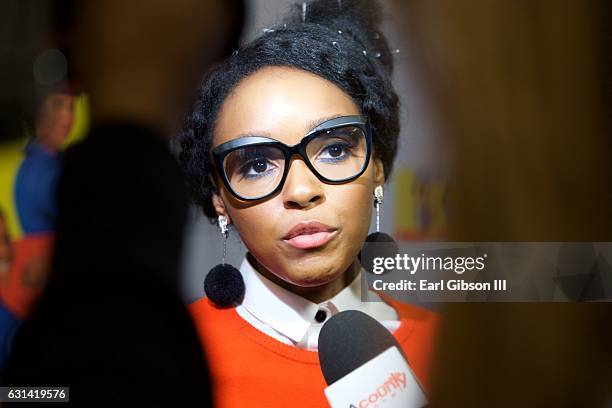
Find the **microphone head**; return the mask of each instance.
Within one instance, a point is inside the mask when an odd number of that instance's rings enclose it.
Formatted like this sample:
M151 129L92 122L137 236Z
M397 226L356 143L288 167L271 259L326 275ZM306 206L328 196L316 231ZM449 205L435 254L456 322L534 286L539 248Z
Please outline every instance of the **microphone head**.
M348 310L339 313L328 320L321 329L318 342L318 352L321 369L328 385L332 384L382 353L394 345L402 352L397 342L390 332L377 321L363 312Z

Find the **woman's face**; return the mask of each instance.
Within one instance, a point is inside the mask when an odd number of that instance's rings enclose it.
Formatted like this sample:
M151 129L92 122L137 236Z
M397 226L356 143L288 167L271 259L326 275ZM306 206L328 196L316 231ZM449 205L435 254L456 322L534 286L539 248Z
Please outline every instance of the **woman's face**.
M358 178L348 183L336 185L322 183L298 156L293 156L284 186L280 192L264 200L253 202L240 201L222 186L213 201L218 214L226 216L235 227L249 251L262 266L287 283L301 287L313 287L327 284L339 278L355 260L370 225L374 187L384 183L383 163L372 158L366 171ZM269 136L290 146L297 144L316 125L334 116L360 115L360 111L350 97L334 84L313 74L301 70L283 67L266 67L244 79L224 101L214 130L213 147L245 135Z
M74 118L74 96L62 93L51 93L46 98L38 114L36 128L36 134L38 141L53 151L60 151L71 130Z

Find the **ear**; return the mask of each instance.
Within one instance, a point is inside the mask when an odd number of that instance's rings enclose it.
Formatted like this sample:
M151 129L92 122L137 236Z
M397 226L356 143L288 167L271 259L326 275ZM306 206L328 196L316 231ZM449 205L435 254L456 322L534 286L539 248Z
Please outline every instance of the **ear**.
M384 168L383 164L381 160L377 158L374 158L374 179L373 179L375 186L382 185L385 183L385 179Z
M231 219L228 213L224 202L221 196L218 192L214 192L212 198L212 200L213 206L218 216L224 216L228 219L228 224L231 224Z

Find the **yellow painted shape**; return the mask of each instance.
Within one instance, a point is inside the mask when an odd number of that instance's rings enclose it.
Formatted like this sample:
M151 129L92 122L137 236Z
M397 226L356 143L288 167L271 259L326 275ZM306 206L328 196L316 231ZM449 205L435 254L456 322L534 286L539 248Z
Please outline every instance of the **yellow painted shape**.
M20 164L23 158L23 150L27 142L28 138L24 138L8 143L4 143L0 144L0 207L6 218L11 239L19 239L22 235L22 230L18 218L14 198L14 194L13 190L15 177Z
M85 94L82 94L76 98L74 107L75 111L74 123L70 132L64 144L64 148L75 142L84 138L89 129L90 121L88 98Z

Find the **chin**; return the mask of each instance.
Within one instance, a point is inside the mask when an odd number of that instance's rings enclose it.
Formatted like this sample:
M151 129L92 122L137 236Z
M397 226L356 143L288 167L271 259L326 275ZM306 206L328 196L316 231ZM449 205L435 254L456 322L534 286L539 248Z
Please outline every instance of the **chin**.
M313 269L304 272L306 273L301 273L288 275L290 282L294 285L302 287L315 287L324 285L337 279L343 274L343 271L338 271L322 268L313 268ZM321 272L317 272L318 269Z

